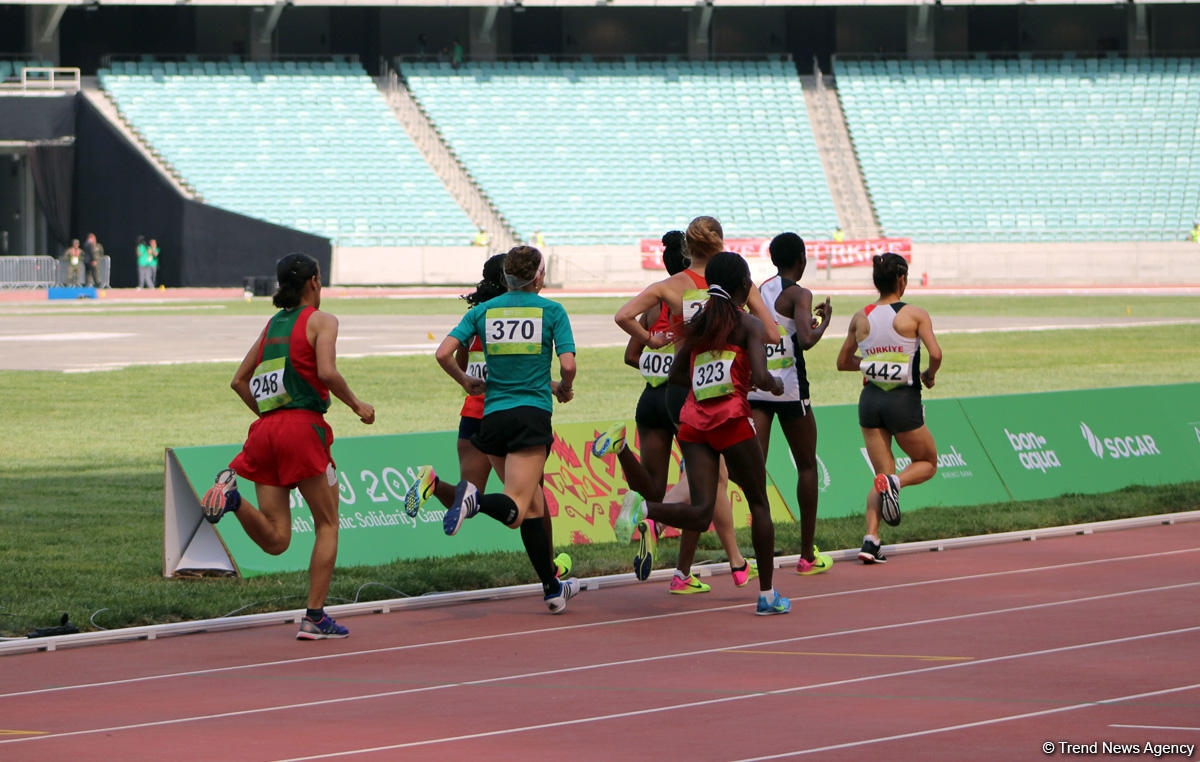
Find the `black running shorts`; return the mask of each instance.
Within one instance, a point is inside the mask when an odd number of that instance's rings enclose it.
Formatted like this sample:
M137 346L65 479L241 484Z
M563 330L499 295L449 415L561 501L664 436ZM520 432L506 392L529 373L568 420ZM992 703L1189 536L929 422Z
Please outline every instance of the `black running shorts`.
M863 386L858 406L860 426L864 428L883 429L893 433L902 433L918 429L924 425L924 411L919 387L902 387L887 391L869 383Z
M486 414L482 420L480 432L471 437L472 444L485 454L502 457L509 453L540 446L544 446L548 455L553 439L553 432L550 412L537 407L521 406Z
M648 383L639 398L634 416L638 430L661 430L674 433L676 429L676 425L672 420L667 407L667 395L668 383L652 388Z

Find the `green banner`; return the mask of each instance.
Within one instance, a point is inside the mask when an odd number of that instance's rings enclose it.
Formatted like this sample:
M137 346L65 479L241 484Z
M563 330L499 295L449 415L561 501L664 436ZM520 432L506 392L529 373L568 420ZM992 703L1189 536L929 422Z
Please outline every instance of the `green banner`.
M1168 484L1200 479L1200 384L1151 386L962 399L961 404L1005 484L1016 500L1040 499L1070 493L1097 493L1113 491L1134 484Z
M431 433L337 438L331 448L339 475L340 509L339 565L378 565L400 560L503 550L523 551L520 534L485 516L466 522L456 537L446 538L441 527L445 509L436 499L428 500L415 520L403 512L403 497L421 464L432 464L442 480L459 481L455 431ZM591 456L591 444L610 423L606 421L601 429L590 423L555 426L555 439L545 469L545 486L556 546L615 541L613 528L627 486L614 454L601 459ZM292 543L288 550L277 557L266 554L244 533L235 515L228 515L215 526L217 536L242 576L307 569L315 529L308 508L296 489L291 493ZM213 476L230 462L240 449L239 445L175 448L167 453L175 458L197 500L192 505L167 505L166 534L169 539L194 537L199 517L198 497L210 486ZM735 526L748 526L749 510L740 491L731 486ZM777 489L768 484L773 514L777 520L790 520L790 514ZM254 485L241 479L239 486L244 498L255 504ZM670 483L678 480L679 454L674 452ZM489 482L489 491L503 489L494 474ZM182 549L168 549L168 558L186 555ZM679 534L670 528L666 536Z
M969 505L1008 501L1010 497L989 461L988 456L956 400L926 400L925 407L927 424L933 434L939 454L937 474L930 481L904 493L902 505L907 510L931 506ZM814 413L818 431L817 457L818 518L863 515L867 494L872 489L874 474L864 448L856 404L815 408ZM768 470L790 506L796 506L796 473L794 463L781 428L775 423L768 452ZM892 445L899 471L910 461L898 446Z

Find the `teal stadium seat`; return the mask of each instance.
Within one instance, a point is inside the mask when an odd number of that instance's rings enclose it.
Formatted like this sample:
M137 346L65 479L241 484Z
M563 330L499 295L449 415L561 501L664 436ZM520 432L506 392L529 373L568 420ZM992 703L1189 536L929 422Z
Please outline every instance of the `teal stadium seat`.
M1181 240L1200 210L1200 131L1195 122L1200 109L1200 68L1194 59L1030 59L1013 60L871 61L837 60L834 67L840 99L867 186L884 232L930 242L1015 241Z
M540 229L551 243L583 245L625 244L685 225L693 215L712 214L723 220L726 237L769 236L788 229L810 236L824 234L837 218L809 124L798 76L792 64L784 61L646 62L629 59L615 61L467 63L457 72L436 63L402 63L401 74L438 129L502 213L519 232Z
M99 73L100 83L112 96L123 114L211 205L326 237L343 246L417 245L416 240L459 245L470 240L476 228L420 154L361 65L347 61L246 63L231 61L117 62ZM404 231L395 220L423 220L421 228Z

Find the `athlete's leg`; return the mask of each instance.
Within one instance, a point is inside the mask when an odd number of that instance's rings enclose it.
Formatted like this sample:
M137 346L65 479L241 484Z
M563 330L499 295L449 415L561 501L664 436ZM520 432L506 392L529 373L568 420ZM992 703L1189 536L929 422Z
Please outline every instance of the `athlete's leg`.
M935 475L937 468L937 451L935 441L927 427L923 425L917 429L895 434L896 442L911 459L911 463L898 476L902 487L923 483Z
M670 461L671 447L674 435L672 431L649 428L638 428L638 435L640 450L640 460L627 446L618 456L618 460L621 465L629 488L651 501L662 501L665 495Z
M239 509L233 513L238 519L245 532L262 550L271 555L279 555L286 551L290 544L291 534L291 514L289 500L289 489L284 487L265 485L255 483L256 496L258 507L249 504L243 496Z
M759 568L760 590L767 591L772 589L774 550L774 528L767 497L765 463L760 446L756 438L752 437L729 447L722 453L728 464L730 474L746 496L751 515L751 536Z
M737 542L736 531L732 514L732 502L729 496L729 474L724 458L719 458L719 470L712 521L712 527L728 558L731 568L740 569L746 564L746 560L742 554ZM685 530L681 536L677 568L685 574L689 574L694 560L701 532ZM686 482L680 482L686 487Z
M299 490L309 507L314 521L315 529L314 545L310 559L309 576L308 609L319 609L323 607L329 589L338 551L338 516L339 494L336 482L331 485L326 475L322 474L300 481Z
M862 430L863 438L869 460L876 474L893 474L896 467L891 445L891 433L885 429L864 427ZM866 535L878 537L882 502L880 494L872 485L866 500Z
M715 509L719 460L717 452L707 445L694 443L681 443L688 479L691 502L647 502L647 516L652 520L682 529L704 532L712 522Z
M814 540L818 506L818 490L816 460L817 428L811 407L808 407L804 416L796 418L780 418L780 423L797 470L797 501L800 513L801 545L801 555L806 561L815 562ZM763 448L764 460L767 451Z

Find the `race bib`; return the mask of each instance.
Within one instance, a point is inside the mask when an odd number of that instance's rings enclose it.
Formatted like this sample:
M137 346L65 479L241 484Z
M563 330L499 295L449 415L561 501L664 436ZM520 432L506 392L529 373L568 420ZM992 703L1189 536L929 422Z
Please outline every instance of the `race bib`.
M481 379L486 381L487 377L487 370L486 357L483 351L472 351L468 353L468 361L465 373L469 377Z
M796 366L796 361L793 343L788 335L786 328L777 325L780 340L776 343L765 345L768 369L774 376L779 377L785 370Z
M880 353L861 360L860 369L867 381L885 390L889 390L904 386L911 385L912 377L912 358L902 353Z
M639 360L639 368L643 377L651 387L657 387L662 385L667 381L674 359L674 350L673 345L669 345L656 349L644 348Z
M732 351L712 351L697 354L693 362L692 381L693 391L697 401L707 400L732 395L735 391L732 373L732 369L736 353Z
M709 295L707 289L690 289L684 291L682 297L682 318L685 323L690 323L697 317L709 299Z
M543 309L539 307L522 308L510 307L488 309L485 313L486 337L486 350L489 355L536 355L542 352Z
M284 378L286 358L281 357L262 362L256 368L250 380L250 389L260 413L265 413L283 406L290 402L292 398L284 386Z

